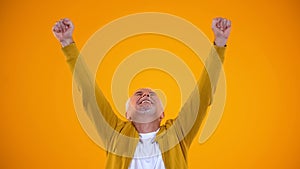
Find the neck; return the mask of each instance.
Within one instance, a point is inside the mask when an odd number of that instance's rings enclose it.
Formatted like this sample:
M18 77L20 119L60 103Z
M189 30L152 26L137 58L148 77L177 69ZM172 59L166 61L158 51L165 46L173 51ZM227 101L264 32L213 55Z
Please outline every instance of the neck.
M133 122L134 125L136 129L139 133L148 133L153 132L159 129L160 127L160 120L156 119L158 120L151 121L153 122L145 123L141 123Z

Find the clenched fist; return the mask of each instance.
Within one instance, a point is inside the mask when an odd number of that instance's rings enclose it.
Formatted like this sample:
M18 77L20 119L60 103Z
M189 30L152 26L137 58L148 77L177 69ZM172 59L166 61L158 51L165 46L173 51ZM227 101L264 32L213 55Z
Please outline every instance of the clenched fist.
M216 45L221 47L226 45L227 41L228 38L231 30L231 21L225 18L217 17L219 18L214 18L212 22L212 29L214 33L215 38L214 41Z
M54 35L59 41L63 47L64 47L74 42L73 37L74 26L72 22L72 21L67 18L64 18L55 23L55 24L52 29ZM214 42L216 45L221 47L226 45L231 29L231 21L225 18L217 17L219 18L214 18L212 22L212 28L214 35Z
M52 31L54 35L57 39L61 43L62 47L68 46L70 44L74 42L73 37L74 26L71 20L64 18L55 23L55 24L52 29Z

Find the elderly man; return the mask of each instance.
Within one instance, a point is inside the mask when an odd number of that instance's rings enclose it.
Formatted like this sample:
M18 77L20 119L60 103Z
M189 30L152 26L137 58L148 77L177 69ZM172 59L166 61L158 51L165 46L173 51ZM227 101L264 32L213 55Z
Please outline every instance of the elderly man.
M129 143L134 145L132 146L128 145L128 150L133 152L131 157L119 155L109 150L107 152L107 156L106 169L184 169L188 168L187 160L188 150L194 137L195 137L212 99L212 87L206 70L204 70L200 79L196 87L200 92L197 90L193 91L191 95L180 111L179 118L167 120L165 124L161 125L161 122L164 117L164 111L163 106L159 98L153 90L149 88L142 88L137 90L129 99L126 104L126 117L129 121L123 121L116 116L100 89L96 85L96 96L99 108L107 123L119 134L134 138L139 138L139 142ZM59 41L62 46L62 50L66 56L68 64L73 72L79 53L72 37L74 26L71 20L65 18L55 23L52 30L55 36ZM212 28L214 35L214 47L223 63L224 58L224 52L231 28L231 22L224 18L214 18L212 24ZM184 125L183 120L191 118L190 112L195 110L198 113L191 128L187 130ZM118 141L117 137L111 136L108 138L101 138L107 141L113 149L118 149ZM167 144L173 144L170 142L177 143L168 149L165 148ZM97 127L103 125L98 121L94 121ZM195 95L200 95L201 100L196 99ZM195 102L200 102L200 107L195 107L198 103ZM216 68L215 72L220 72L219 68ZM171 133L172 137L165 136ZM213 63L208 64L213 66Z

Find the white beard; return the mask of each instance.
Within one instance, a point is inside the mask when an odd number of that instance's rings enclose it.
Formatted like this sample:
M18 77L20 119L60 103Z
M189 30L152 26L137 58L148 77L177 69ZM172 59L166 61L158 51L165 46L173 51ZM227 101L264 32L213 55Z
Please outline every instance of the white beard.
M130 120L135 122L142 123L147 123L151 122L155 120L159 117L161 113L158 113L156 107L153 106L145 108L142 108L139 110L136 108L130 105L129 105L127 113L129 113L131 118Z

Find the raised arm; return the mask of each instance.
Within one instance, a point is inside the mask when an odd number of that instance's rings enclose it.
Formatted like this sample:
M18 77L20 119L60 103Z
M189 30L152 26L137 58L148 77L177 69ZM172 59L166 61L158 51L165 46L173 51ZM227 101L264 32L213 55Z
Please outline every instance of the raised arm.
M76 79L77 85L82 98L82 103L85 110L90 120L94 124L100 135L107 125L102 124L106 122L114 129L120 124L122 124L123 121L116 116L111 107L109 103L97 85L96 84L95 89L92 89L92 76L87 66L82 57L79 57L80 54L74 42L73 37L74 26L71 20L65 18L55 23L52 30L54 35L60 43L63 51L66 57L67 62L70 68L72 73L74 72L74 68L76 63L81 67L80 72L76 72L78 76ZM97 109L92 103L91 99L95 94L96 96L97 104L102 115L102 118L98 112ZM102 120L104 116L105 121Z
M231 27L231 22L224 18L215 18L212 22L212 28L214 35L214 48L211 50L210 55L205 62L206 62L206 69L203 69L201 76L197 84L199 85L196 88L191 94L187 101L183 106L174 124L178 135L188 133L185 137L184 140L187 146L191 146L190 145L193 139L196 135L207 112L207 110L212 101L212 99L219 76L221 65L216 64L217 60L214 60L219 57L220 60L223 64L224 58L224 54L227 41L230 33ZM186 127L193 122L194 122L192 127ZM211 76L207 75L209 70ZM195 116L195 112L198 112L197 116Z

